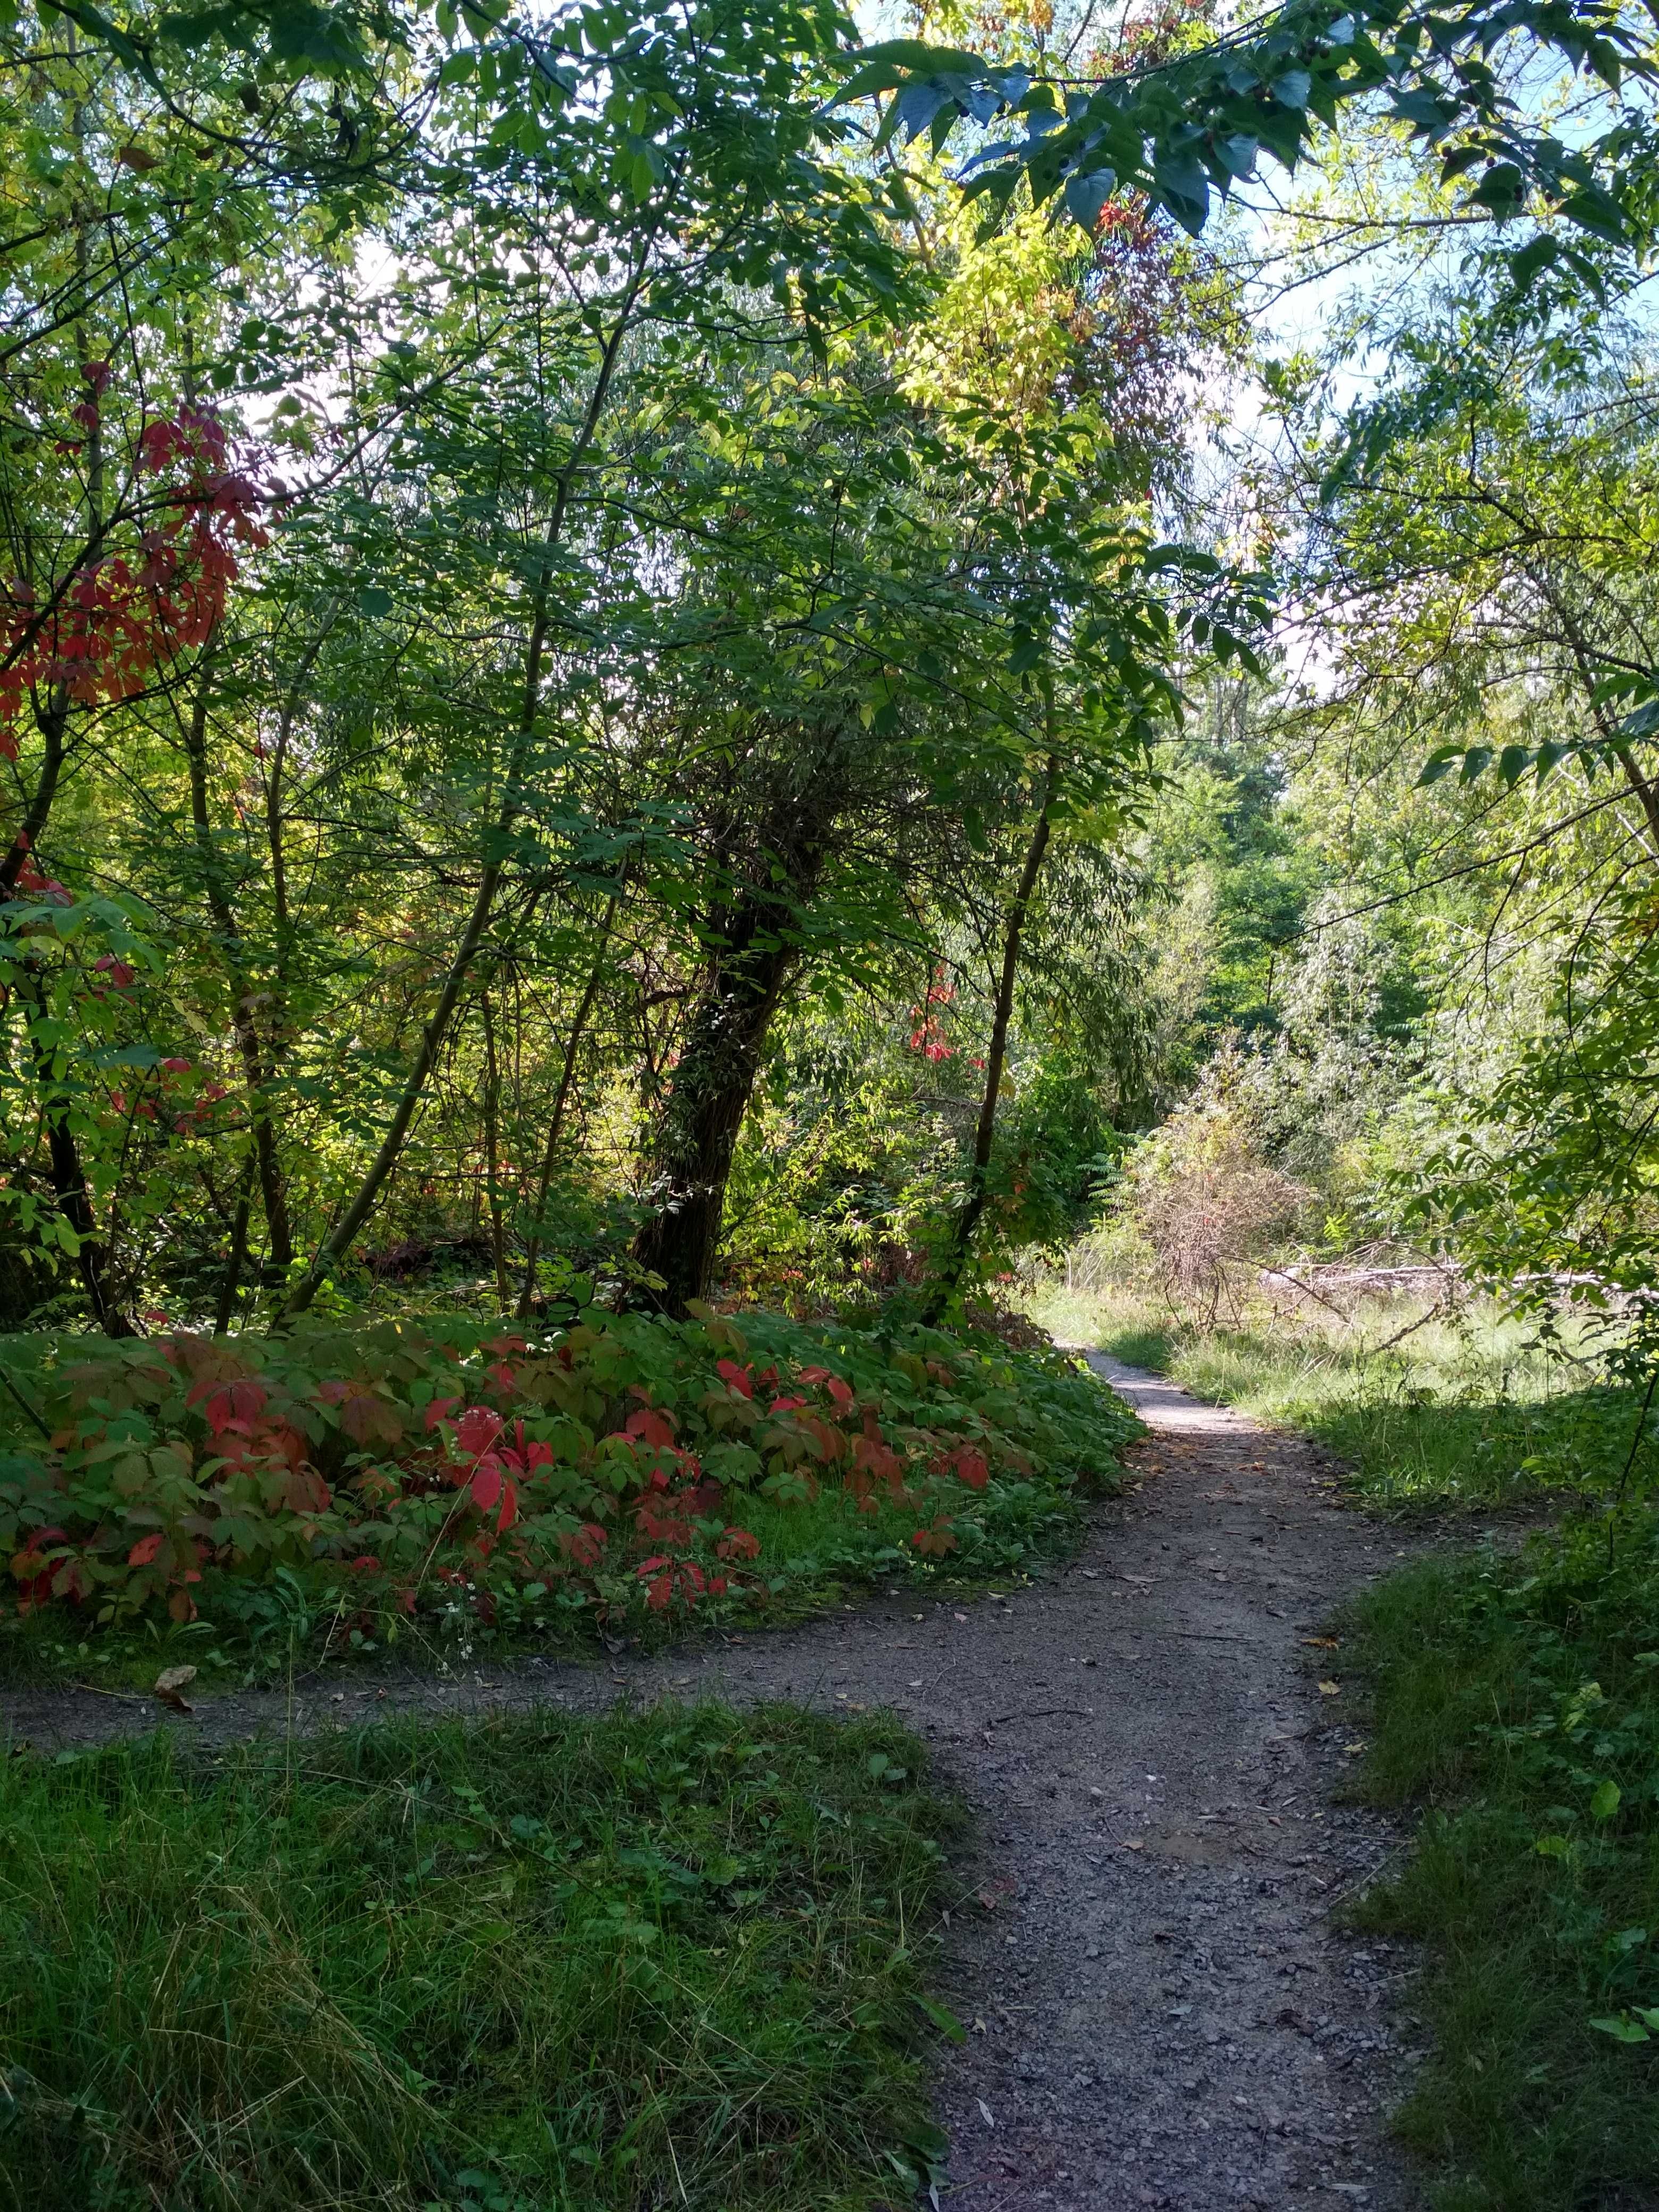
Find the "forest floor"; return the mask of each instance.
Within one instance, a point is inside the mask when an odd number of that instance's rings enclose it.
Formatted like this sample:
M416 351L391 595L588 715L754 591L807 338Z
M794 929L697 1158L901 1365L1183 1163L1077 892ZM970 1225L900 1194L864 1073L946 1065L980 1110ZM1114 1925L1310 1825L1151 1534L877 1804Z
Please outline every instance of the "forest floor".
M951 1914L939 1992L969 2030L939 2062L936 2102L952 2149L939 2199L962 2212L1113 2212L1146 2205L1178 2212L1310 2212L1345 2203L1406 2212L1422 2193L1385 2125L1413 2062L1398 2008L1413 1960L1401 1948L1344 1932L1334 1910L1364 1887L1401 1840L1380 1816L1336 1800L1355 1743L1340 1651L1324 1642L1332 1610L1399 1557L1394 1531L1340 1504L1329 1464L1309 1444L1093 1354L1149 1426L1131 1454L1134 1488L1096 1509L1085 1547L1061 1571L1005 1598L941 1603L894 1591L799 1629L714 1638L591 1666L535 1659L451 1677L384 1673L217 1697L165 1723L210 1742L362 1721L374 1711L471 1712L547 1705L591 1711L623 1697L794 1700L831 1711L890 1708L930 1742L941 1778L961 1790L978 1817L961 1906ZM155 1725L155 1706L88 1692L40 1689L0 1697L5 1734L42 1752L102 1741Z

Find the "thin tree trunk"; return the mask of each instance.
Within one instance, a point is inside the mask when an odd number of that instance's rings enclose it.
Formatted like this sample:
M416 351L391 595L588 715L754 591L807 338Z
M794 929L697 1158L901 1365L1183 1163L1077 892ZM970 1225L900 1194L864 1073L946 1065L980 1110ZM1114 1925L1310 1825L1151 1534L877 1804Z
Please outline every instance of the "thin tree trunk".
M959 1291L975 1234L987 1204L997 1113L1024 930L1050 839L1053 805L1059 771L1058 757L1051 755L1047 765L1041 802L1019 882L1006 917L1002 961L996 995L981 1104L976 1125L968 1193L956 1222L945 1267L928 1306L929 1318L934 1318Z
M228 1330L234 1309L235 1299L246 1267L252 1195L257 1166L256 1155L250 1153L243 1164L232 1226L230 1248L216 1308L215 1334L222 1334Z
M61 1212L77 1239L76 1263L94 1320L107 1336L124 1339L137 1333L121 1310L109 1286L106 1249L98 1231L76 1138L69 1125L67 1101L51 1097L55 1086L52 1051L37 1032L30 1037L48 1143L50 1179ZM38 1024L47 1019L44 988L31 961L26 957L18 966L19 987Z
M529 1319L533 1304L542 1229L564 1118L573 1087L578 1051L605 973L606 947L623 892L620 886L609 901L600 928L599 947L583 994L571 1024L545 1141L528 1243L525 1271L517 1311L520 1319Z
M499 1075L490 996L487 985L482 994L482 1015L486 1060L483 1109L486 1144L487 1194L491 1227L491 1238L499 1310L505 1316L509 1300L506 1271L504 1228L499 1177Z
M240 937L220 856L213 837L208 802L206 732L210 659L204 658L190 717L181 724L189 771L194 836L202 868L204 894L233 995L233 1025L242 1064L263 1207L268 1225L270 1261L285 1271L292 1264L294 1251L285 1183L270 1109L270 1086L275 1073L267 1039L262 1039L252 1008L256 992L242 960Z

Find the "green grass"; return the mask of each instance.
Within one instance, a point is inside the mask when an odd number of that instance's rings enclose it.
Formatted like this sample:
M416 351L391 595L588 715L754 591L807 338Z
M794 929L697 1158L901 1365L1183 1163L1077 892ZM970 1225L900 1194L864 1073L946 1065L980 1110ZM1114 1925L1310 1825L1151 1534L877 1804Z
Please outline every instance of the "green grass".
M0 1769L0 2206L31 2212L586 2212L587 2208L708 2207L708 2212L872 2207L913 2193L934 2143L918 2080L924 1982L951 1808L927 1790L917 1744L885 1720L841 1725L782 1708L744 1715L708 1705L588 1719L545 1715L477 1726L394 1724L189 1764L162 1740L50 1764L25 1756Z
M1127 1291L1085 1299L1050 1291L1033 1307L1046 1326L1170 1378L1198 1396L1309 1434L1344 1466L1352 1492L1368 1505L1398 1512L1496 1509L1574 1496L1601 1501L1620 1485L1640 1417L1640 1393L1601 1381L1595 1368L1561 1359L1534 1345L1526 1328L1479 1306L1457 1322L1434 1319L1392 1346L1387 1342L1424 1311L1396 1302L1361 1306L1349 1327L1322 1314L1289 1325L1261 1313L1243 1326L1206 1334L1180 1328L1170 1316Z
M1398 2125L1437 2172L1439 2212L1568 2212L1659 2202L1659 2040L1624 2043L1592 2022L1613 2020L1639 2032L1632 2008L1659 2005L1659 1650L1653 1596L1659 1575L1659 1517L1645 1511L1627 1526L1612 1573L1600 1528L1537 1541L1522 1561L1481 1555L1413 1565L1376 1586L1356 1609L1349 1659L1370 1682L1375 1728L1358 1786L1376 1802L1425 1808L1405 1868L1361 1902L1362 1925L1424 1942L1431 1953L1417 2002L1434 2038L1431 2054Z

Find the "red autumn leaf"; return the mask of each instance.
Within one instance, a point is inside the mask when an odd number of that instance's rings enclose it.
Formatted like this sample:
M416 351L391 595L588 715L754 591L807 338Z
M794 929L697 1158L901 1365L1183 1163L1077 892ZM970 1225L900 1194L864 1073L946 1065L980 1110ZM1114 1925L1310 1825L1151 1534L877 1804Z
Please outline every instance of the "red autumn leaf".
M850 1386L841 1377L832 1376L827 1378L825 1386L832 1401L839 1411L844 1412L849 1409L854 1402L854 1394Z
M598 1564L607 1542L607 1532L596 1524L587 1523L575 1530L562 1533L559 1543L574 1565L580 1567L591 1567Z
M423 1427L428 1432L437 1427L441 1422L449 1418L454 1408L461 1403L460 1398L454 1396L431 1401L425 1410ZM331 1386L324 1385L324 1390Z
M252 1423L264 1408L268 1395L262 1385L252 1378L243 1376L213 1391L207 1397L203 1411L209 1427L216 1437L222 1434L234 1423Z
M726 1559L751 1559L758 1556L761 1548L759 1538L749 1530L736 1527L728 1527L715 1546L717 1555Z
M502 1432L503 1425L500 1416L492 1410L483 1407L472 1407L466 1409L455 1424L457 1440L461 1449L470 1455L480 1455L488 1451Z
M809 1385L820 1385L828 1382L830 1378L830 1370L820 1366L813 1365L800 1370L799 1381Z
M988 1480L989 1468L984 1454L964 1444L958 1448L951 1456L959 1479L969 1488L977 1491L985 1489Z
M625 1425L624 1433L630 1437L641 1442L654 1449L669 1449L672 1447L673 1431L671 1415L662 1409L643 1407L630 1414Z
M754 1383L750 1369L730 1359L721 1359L717 1365L717 1372L728 1386L745 1400L752 1400L754 1394Z
M340 1427L353 1441L362 1445L375 1441L395 1443L404 1434L404 1417L396 1407L374 1392L357 1389L342 1401L339 1413Z
M151 1565L156 1559L162 1547L163 1536L160 1532L148 1534L137 1540L131 1547L129 1552L127 1564L135 1568Z
M810 1413L800 1417L799 1426L814 1456L827 1465L843 1456L848 1448L848 1440L844 1433L820 1415Z
M803 1408L809 1402L800 1396L784 1395L773 1399L769 1410L773 1415L784 1412Z
M491 1456L481 1461L471 1478L471 1492L472 1502L482 1510L487 1511L496 1504L502 1492L505 1478L499 1461Z

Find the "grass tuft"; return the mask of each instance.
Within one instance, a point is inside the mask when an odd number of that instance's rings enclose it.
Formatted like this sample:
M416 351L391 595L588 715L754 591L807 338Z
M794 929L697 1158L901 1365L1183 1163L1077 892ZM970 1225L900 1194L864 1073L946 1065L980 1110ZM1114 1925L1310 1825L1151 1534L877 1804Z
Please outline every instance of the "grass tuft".
M17 2212L557 2212L566 2208L707 2207L709 2212L871 2207L910 2191L925 2172L928 2129L917 2071L922 1977L951 1809L925 1787L920 1746L884 1719L842 1725L790 1710L700 1707L589 1718L544 1715L475 1725L398 1723L190 1764L161 1739L52 1764L16 1758L0 1774L0 2202Z

